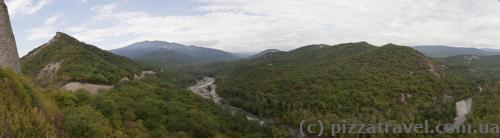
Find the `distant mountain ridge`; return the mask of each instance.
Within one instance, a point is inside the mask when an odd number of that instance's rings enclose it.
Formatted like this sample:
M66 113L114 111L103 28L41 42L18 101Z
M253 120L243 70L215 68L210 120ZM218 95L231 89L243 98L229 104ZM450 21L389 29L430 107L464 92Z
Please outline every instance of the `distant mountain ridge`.
M489 55L485 56L469 55L459 55L461 56L456 56L440 58L435 58L436 60L441 62L446 65L454 67L464 67L477 68L486 69L484 68L491 69L499 69L500 67L500 55Z
M418 46L412 47L415 49L420 52L421 52L427 56L432 57L449 57L463 55L477 55L481 56L486 55L500 55L500 50L494 49L482 49L474 48L458 47L454 47L438 45L425 45L423 46Z
M150 53L154 53L159 56L158 51L172 51L167 53L175 54L171 52L176 52L175 56L166 56L169 57L176 57L171 60L178 60L183 58L192 59L199 59L189 63L210 62L227 61L239 59L238 57L230 53L220 50L208 48L193 46L188 46L176 43L172 43L160 41L143 41L145 42L140 42L132 44L123 48L116 49L110 51L116 54L131 58L132 59L142 59L140 60L149 59L160 59L168 61L170 60L165 56L162 58L157 58L151 57ZM159 62L154 60L150 62ZM178 57L180 56L186 56L184 57Z
M275 49L268 49L252 56L248 57L248 59L252 59L259 58L271 53L282 52L281 50Z
M142 56L135 58L135 60L140 62L156 64L160 64L164 66L171 66L190 65L194 65L205 64L213 62L213 60L197 57L188 55L171 50L165 49L161 49L154 52L146 54Z

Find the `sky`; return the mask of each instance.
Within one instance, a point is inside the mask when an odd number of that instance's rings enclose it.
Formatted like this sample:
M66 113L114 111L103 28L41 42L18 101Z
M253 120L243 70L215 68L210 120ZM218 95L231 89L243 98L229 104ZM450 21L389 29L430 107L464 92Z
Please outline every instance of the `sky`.
M66 33L86 43L94 45L106 50L114 49L126 46L133 43L148 40L158 40L219 49L234 52L254 52L273 48L283 50L290 50L310 44L337 44L341 43L365 41L375 45L383 45L389 43L412 46L417 45L445 45L459 47L500 48L500 0L495 0L6 0L10 14L19 52L21 56L50 40L58 31Z

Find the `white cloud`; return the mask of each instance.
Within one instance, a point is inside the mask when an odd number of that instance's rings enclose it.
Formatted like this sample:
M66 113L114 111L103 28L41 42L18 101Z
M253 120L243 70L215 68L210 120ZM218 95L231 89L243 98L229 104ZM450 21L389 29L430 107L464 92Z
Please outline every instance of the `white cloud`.
M29 33L28 40L32 41L37 40L44 40L48 39L52 37L56 31L56 28L58 24L58 22L63 15L60 13L56 13L56 14L45 20L44 24L38 27L32 29L27 32Z
M52 2L52 0L6 0L6 2L8 6L10 15L13 19L24 16L33 14L40 10Z
M115 4L99 6L91 8L98 14L89 21L68 29L80 39L95 43L110 44L107 49L114 48L142 40L162 40L190 44L196 44L238 52L260 50L270 48L291 49L308 44L321 43L330 44L357 41L367 41L379 45L387 43L392 43L413 45L422 44L442 44L460 46L492 46L500 43L500 3L496 0L435 0L431 1L413 0L276 0L195 0L203 5L196 8L204 14L184 16L173 16L159 15L137 11L123 11ZM118 44L107 42L115 37L132 36L133 38Z
M53 17L48 18L45 20L45 24L50 25L55 24L57 20L58 21L62 16L62 14L60 13L58 13L52 16Z

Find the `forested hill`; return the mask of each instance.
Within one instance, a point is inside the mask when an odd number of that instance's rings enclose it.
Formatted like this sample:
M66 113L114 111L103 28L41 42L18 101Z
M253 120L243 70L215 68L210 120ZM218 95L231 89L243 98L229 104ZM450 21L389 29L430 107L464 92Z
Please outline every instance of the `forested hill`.
M70 81L87 82L101 84L114 84L124 77L133 78L134 73L139 72L140 68L135 62L124 57L116 55L107 51L102 50L94 46L86 44L66 34L58 32L54 38L47 43L35 49L21 59L23 73L34 78L37 83L44 85L55 83L64 83Z
M411 48L389 44L381 47L377 47L364 42L350 43L333 46L325 45L313 45L304 47L288 52L283 52L265 56L257 59L229 63L215 64L207 67L215 70L219 88L219 93L233 105L245 109L263 117L274 118L279 122L296 125L303 119L321 119L346 123L391 121L400 122L416 122L427 120L434 122L451 122L455 114L454 108L455 102L466 98L478 91L474 84L465 80L451 70L435 62L429 58Z

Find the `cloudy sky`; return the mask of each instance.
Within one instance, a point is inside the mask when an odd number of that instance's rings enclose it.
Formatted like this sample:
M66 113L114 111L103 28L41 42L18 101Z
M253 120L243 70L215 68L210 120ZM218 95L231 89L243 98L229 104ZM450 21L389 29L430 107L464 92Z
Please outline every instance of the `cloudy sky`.
M58 31L64 32L73 36L80 40L107 50L122 47L132 43L147 40L157 40L222 49L233 52L250 52L273 48L284 50L290 50L308 44L335 44L349 42L365 41L377 45L392 43L404 45L419 45L434 44L469 47L500 48L500 0L495 0L7 0L20 53L22 55L48 41Z

